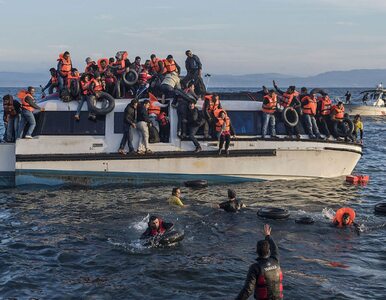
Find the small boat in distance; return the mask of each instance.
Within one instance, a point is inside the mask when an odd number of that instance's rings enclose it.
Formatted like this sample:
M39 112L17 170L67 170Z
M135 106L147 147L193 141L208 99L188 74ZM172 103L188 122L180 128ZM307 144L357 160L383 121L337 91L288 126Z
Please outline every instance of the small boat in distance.
M379 84L376 88L363 91L360 94L364 96L356 102L361 102L361 104L345 104L345 112L350 115L354 116L358 114L362 116L386 116L386 108L385 104L386 98L386 89L383 88L382 84Z

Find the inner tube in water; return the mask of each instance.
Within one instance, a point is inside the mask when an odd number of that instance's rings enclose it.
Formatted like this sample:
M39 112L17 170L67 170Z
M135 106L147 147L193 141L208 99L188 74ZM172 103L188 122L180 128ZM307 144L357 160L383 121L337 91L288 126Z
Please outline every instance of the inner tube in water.
M138 78L138 74L135 70L131 69L129 69L129 70L125 72L123 76L123 80L126 85L131 86L135 84L137 82Z
M205 180L193 180L191 181L185 181L184 184L186 187L199 188L203 188L208 186L208 182Z
M315 221L314 220L312 217L308 217L307 216L303 217L300 217L295 220L295 223L301 224L305 224L309 225L314 224Z
M333 129L335 134L340 137L347 137L353 132L354 126L353 122L350 119L346 118L339 122L334 122Z
M184 232L180 232L175 230L171 230L167 232L166 232L160 237L159 244L162 245L167 245L174 244L183 240L184 238Z
M264 218L275 219L287 219L290 215L289 211L288 210L274 207L264 207L266 208L261 208L257 213L257 215Z
M294 108L289 106L284 109L282 113L283 119L286 125L291 127L295 127L297 125L299 121L299 117L297 112Z
M98 102L103 104L106 100L108 104L104 107L97 107L95 103L94 105L94 101L89 101L90 103L90 107L91 111L97 115L105 115L109 113L114 109L115 105L115 100L110 94L103 92L99 92L97 98L97 104Z
M376 203L375 209L374 207L375 212L381 214L385 214L386 216L386 203L378 203L377 205Z

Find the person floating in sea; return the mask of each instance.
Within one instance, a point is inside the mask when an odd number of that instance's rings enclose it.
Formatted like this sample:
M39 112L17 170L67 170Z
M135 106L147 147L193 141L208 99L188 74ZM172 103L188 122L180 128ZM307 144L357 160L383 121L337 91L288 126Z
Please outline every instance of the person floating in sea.
M355 115L353 123L354 125L354 136L356 141L358 142L358 132L360 137L359 142L361 144L363 144L363 124L361 120L361 116L358 114L356 115Z
M228 200L223 202L218 205L219 208L222 209L227 212L236 212L240 210L241 208L245 208L246 206L244 203L236 199L236 192L232 189L228 189Z
M340 227L350 226L352 225L356 227L359 226L354 222L356 215L355 211L351 208L347 207L343 207L343 208L338 209L335 214L335 216L332 222L333 222L333 225Z
M148 227L145 232L141 235L140 239L145 239L153 237L160 235L162 235L167 231L171 229L174 225L173 223L169 223L165 222L160 218L156 216L151 216L148 223Z
M171 205L175 205L180 207L184 207L185 206L181 200L180 198L181 194L181 191L179 187L174 187L172 190L172 195L169 197L168 202Z
M243 288L235 299L238 300L246 300L254 292L255 299L265 299L276 300L283 299L283 287L282 283L283 277L279 262L279 254L277 246L271 237L271 227L265 223L263 231L266 239L258 241L256 251L258 255L257 262L251 265Z

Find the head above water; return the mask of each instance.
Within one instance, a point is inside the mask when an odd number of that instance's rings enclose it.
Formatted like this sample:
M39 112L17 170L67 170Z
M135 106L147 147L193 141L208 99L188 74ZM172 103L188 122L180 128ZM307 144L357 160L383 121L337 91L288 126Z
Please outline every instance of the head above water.
M344 213L342 217L342 223L343 225L347 225L349 224L351 219L349 213Z
M172 190L172 195L178 197L180 196L181 192L180 188L178 187L174 187Z
M360 114L357 114L356 116L355 114L354 121L360 121L361 119L361 118Z
M270 245L268 241L266 240L261 240L257 242L256 250L256 254L257 252L259 258L268 258L270 255Z
M228 198L231 199L235 199L236 197L236 192L232 189L228 189L227 194L228 192Z
M149 220L148 225L151 229L158 229L159 227L160 221L158 217L153 215L154 216L150 216Z

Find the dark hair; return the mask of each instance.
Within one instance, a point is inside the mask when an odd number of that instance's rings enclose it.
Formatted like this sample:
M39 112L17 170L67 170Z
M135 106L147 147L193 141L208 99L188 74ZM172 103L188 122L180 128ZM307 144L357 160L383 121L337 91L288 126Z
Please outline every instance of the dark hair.
M194 80L192 80L188 82L187 87L187 88L191 88L189 87L194 86Z
M138 99L135 98L131 100L131 104L135 104L139 102Z
M301 92L306 93L307 93L307 88L306 87L302 87L301 90Z
M114 57L110 57L109 60L109 62L114 62L115 60L115 58Z
M80 78L80 80L82 80L83 81L87 76L90 77L90 74L86 73L83 73Z
M72 67L71 72L75 72L79 70L77 68L73 68Z
M337 106L342 105L344 103L341 101L340 100L337 104Z
M186 50L185 54L188 55L188 53L191 53L191 50Z
M137 57L136 55L135 60L140 59L142 58L138 56Z
M236 192L232 189L228 189L228 198L232 199L235 198L236 198ZM224 110L223 112L225 113Z
M28 92L30 92L35 88L31 86L30 86L27 88Z
M150 101L148 100L144 100L143 103L143 105L150 104Z
M181 190L180 189L179 187L174 187L172 190L172 195L174 195L175 197L177 190Z
M173 59L173 57L170 53L167 57L167 59Z
M349 213L345 213L342 215L342 219L347 219L351 216L350 215Z
M261 240L257 242L256 251L259 257L265 257L269 256L270 252L270 245L268 241L264 240Z
M151 54L150 58L152 59L157 57L156 56L155 54Z
M3 97L4 102L5 101L10 100L12 99L13 101L13 96L9 94L8 94L4 96Z
M50 68L49 72L50 70L50 72L55 71L57 70L54 68Z
M101 76L99 72L94 72L94 78L97 78Z
M63 56L65 55L69 55L71 54L67 51L66 50L63 54Z

